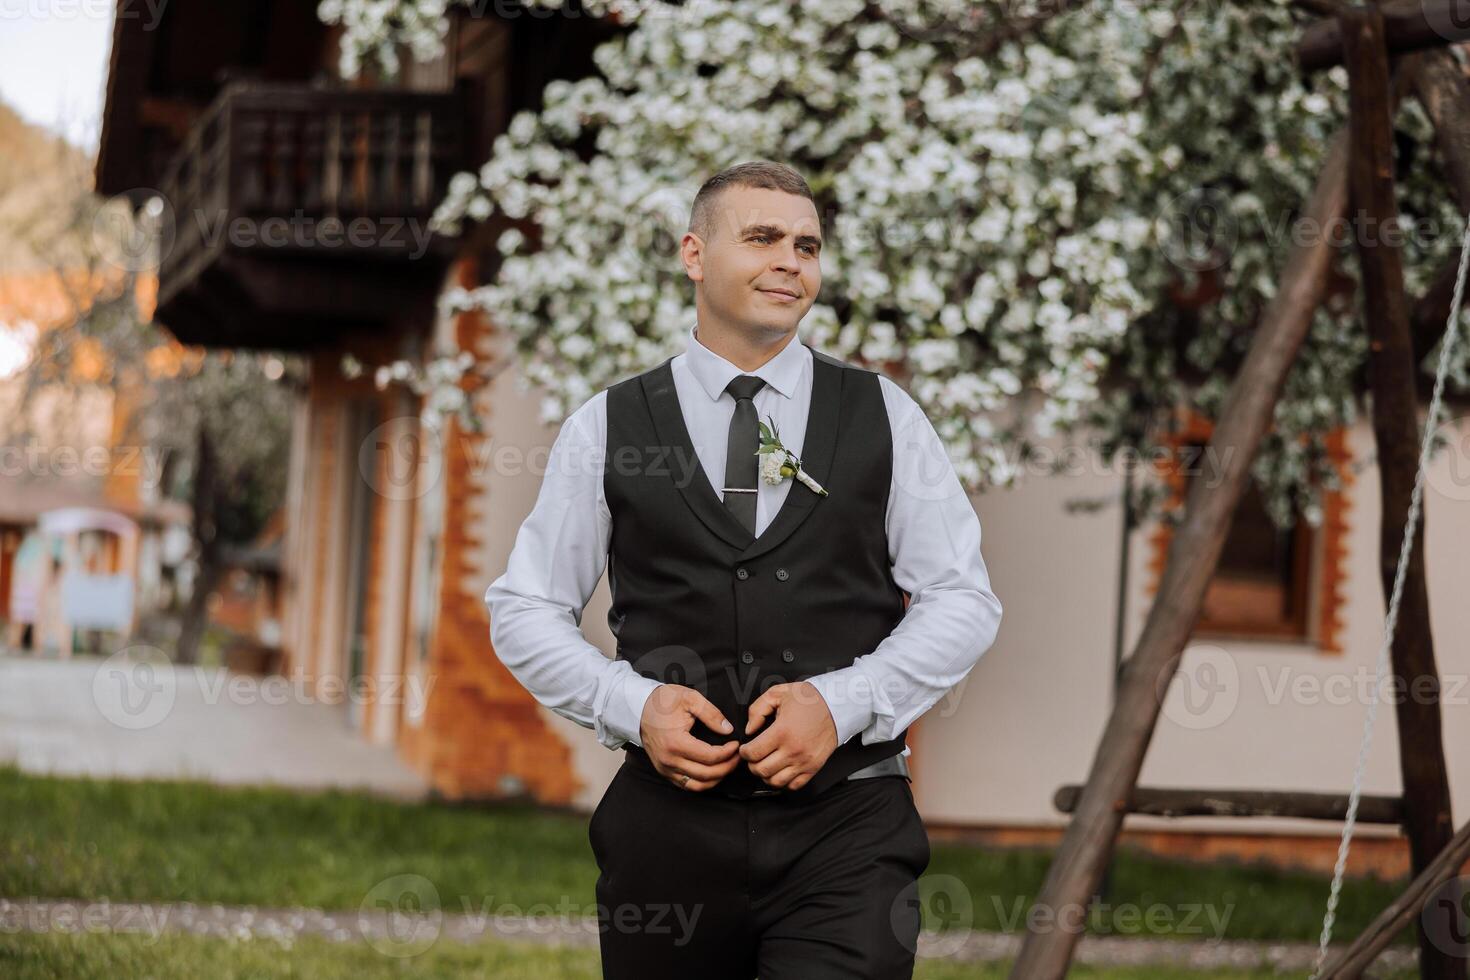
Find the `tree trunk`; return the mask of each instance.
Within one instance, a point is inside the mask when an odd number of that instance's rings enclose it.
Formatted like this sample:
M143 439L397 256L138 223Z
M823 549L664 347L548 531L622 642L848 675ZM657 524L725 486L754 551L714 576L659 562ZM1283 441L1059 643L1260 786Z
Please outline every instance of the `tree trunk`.
M201 422L197 435L195 470L192 491L192 522L197 568L192 591L182 619L175 655L176 663L190 665L198 662L199 647L208 619L208 598L221 576L218 530L216 522L218 467L211 438L205 425Z
M1348 134L1340 131L1333 139L1303 219L1317 235L1296 236L1276 295L1264 312L1243 365L1232 385L1209 447L1225 461L1221 482L1195 481L1187 498L1184 522L1172 539L1161 585L1134 653L1125 665L1119 693L1092 763L1088 781L1035 904L1057 927L1041 932L1028 931L1010 976L1019 980L1059 980L1064 977L1085 919L1085 907L1097 887L1109 859L1161 708L1160 690L1174 674L1201 607L1235 509L1246 484L1249 467L1270 424L1282 386L1322 298L1333 249L1328 229L1342 218L1346 209Z
M1400 57L1397 67L1435 127L1435 141L1444 163L1444 174L1448 187L1462 214L1470 213L1470 102L1470 85L1454 56L1443 47ZM1410 322L1415 364L1420 363L1442 336L1449 317L1459 258L1457 249L1437 274L1425 294L1415 304L1411 312ZM1416 390L1427 396L1432 384L1424 375L1415 373Z
M1380 572L1386 605L1393 590L1418 468L1421 437L1408 306L1400 252L1387 232L1400 226L1394 191L1390 77L1382 11L1374 7L1348 9L1339 15L1345 63L1350 81L1350 114L1353 152L1350 170L1350 200L1355 219L1369 338L1369 377L1382 504L1380 527ZM1440 684L1433 647L1424 564L1424 520L1422 516L1414 531L1392 647L1392 678L1403 684L1387 693L1395 701L1406 832L1410 843L1413 875L1423 874L1455 835L1441 733ZM1465 961L1432 940L1422 919L1416 920L1421 976L1427 980L1465 980Z

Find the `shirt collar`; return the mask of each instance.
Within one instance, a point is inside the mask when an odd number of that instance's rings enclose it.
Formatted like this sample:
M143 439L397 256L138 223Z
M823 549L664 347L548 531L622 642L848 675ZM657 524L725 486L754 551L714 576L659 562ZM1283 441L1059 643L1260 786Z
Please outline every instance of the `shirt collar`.
M792 397L811 357L810 351L795 332L785 347L761 366L751 371L745 371L705 346L696 337L697 323L689 331L686 359L689 368L712 400L718 400L732 379L746 373L762 378L768 386L787 398Z

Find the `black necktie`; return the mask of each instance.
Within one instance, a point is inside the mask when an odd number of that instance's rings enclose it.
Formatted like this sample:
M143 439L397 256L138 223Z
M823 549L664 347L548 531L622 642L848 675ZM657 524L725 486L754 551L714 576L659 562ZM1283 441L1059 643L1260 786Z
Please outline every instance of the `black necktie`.
M756 376L742 375L732 379L725 389L736 399L736 407L729 426L723 500L727 509L754 535L756 523L759 429L753 397L765 384L764 380Z

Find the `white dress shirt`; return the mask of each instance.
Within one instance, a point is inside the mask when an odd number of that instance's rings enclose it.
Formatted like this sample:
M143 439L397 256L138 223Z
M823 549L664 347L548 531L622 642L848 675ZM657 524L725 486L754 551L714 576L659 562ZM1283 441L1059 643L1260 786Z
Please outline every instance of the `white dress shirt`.
M863 745L894 739L964 678L995 639L1002 613L981 554L981 526L940 439L919 405L897 383L878 375L893 440L893 477L885 516L893 579L911 598L903 619L887 638L848 667L810 677L833 714L839 745L861 732ZM552 447L535 506L519 530L505 572L486 591L492 645L501 661L541 705L595 732L600 743L611 749L640 741L640 723L646 699L660 683L639 675L628 661L608 658L580 632L581 613L606 569L612 520L603 492L603 464L606 453L606 390L589 399L566 419ZM750 373L767 381L753 398L758 417L773 419L785 447L801 457L814 373L812 353L795 334L782 350L757 369L746 372L700 343L695 325L690 331L686 351L672 358L671 369L682 414L705 474L723 474L734 398L723 389L736 376ZM764 531L797 481L788 478L777 485L758 482L756 536Z

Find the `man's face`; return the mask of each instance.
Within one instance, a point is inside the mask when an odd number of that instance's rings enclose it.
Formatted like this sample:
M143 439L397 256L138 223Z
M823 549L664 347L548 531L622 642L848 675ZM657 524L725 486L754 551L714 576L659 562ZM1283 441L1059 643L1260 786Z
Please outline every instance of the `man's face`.
M700 312L733 327L778 334L792 332L814 302L822 283L819 259L822 242L819 219L813 203L805 197L776 190L735 186L727 188L714 201L713 216L705 242L691 232L682 238L683 258L690 278L701 285Z

